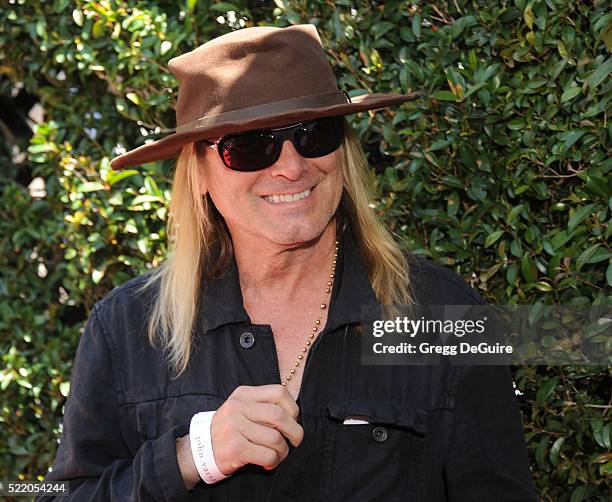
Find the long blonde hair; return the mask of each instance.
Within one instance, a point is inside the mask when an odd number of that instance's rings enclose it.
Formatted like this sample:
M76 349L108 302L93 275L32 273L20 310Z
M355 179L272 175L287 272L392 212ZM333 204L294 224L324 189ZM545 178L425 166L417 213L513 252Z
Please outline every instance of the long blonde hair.
M195 143L184 146L175 167L167 226L168 258L148 276L138 292L153 286L155 294L148 323L148 337L151 344L160 346L166 352L170 368L177 378L188 366L202 280L220 276L231 262L233 254L232 242L227 226L208 195L202 196L199 190L199 170L202 160ZM342 198L336 217L343 223L350 225L368 272L370 281L379 303L385 305L413 303L407 262L398 245L370 205L373 198L370 189L373 181L363 149L349 122L344 117L345 139L341 146L341 167L344 183Z

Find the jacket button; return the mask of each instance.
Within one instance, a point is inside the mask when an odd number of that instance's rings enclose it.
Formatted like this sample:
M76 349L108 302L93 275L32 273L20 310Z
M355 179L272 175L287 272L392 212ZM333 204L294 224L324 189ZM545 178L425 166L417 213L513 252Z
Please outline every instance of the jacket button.
M255 340L254 335L248 332L246 332L241 334L240 339L240 344L242 347L247 349L252 347L254 344Z
M378 442L383 442L387 439L388 435L387 429L384 427L378 426L373 429L372 436L373 434L373 439Z

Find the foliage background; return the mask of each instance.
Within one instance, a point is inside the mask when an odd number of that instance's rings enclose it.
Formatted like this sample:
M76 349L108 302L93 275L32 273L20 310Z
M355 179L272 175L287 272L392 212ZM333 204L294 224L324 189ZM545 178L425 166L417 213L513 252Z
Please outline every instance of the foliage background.
M519 0L377 2L325 1L135 1L3 0L0 12L0 95L10 97L18 86L38 96L46 114L29 139L10 141L0 137L0 479L42 479L55 454L72 362L82 327L94 302L116 286L162 261L165 247L170 162L115 173L109 169L109 159L118 152L163 134L174 125L173 102L177 84L165 67L168 59L235 28L258 25L317 24L341 87L350 93L421 90L424 98L386 111L351 115L377 177L377 207L406 247L453 268L492 303L603 303L612 285L612 251L610 247L611 183L612 14L607 1ZM531 366L514 368L533 475L543 500L567 501L604 500L612 481L610 367ZM43 192L27 186L34 177L43 182Z

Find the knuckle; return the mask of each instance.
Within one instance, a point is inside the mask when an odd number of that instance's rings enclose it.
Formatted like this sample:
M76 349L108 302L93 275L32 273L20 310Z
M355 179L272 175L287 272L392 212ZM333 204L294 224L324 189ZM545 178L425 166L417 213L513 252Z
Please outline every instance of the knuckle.
M278 453L274 450L269 450L269 449L264 453L263 458L264 461L267 465L276 466L279 460Z
M291 404L293 404L292 408L293 410L294 418L297 418L299 415L300 410L298 404L294 402Z
M269 414L269 418L273 421L277 422L283 419L284 415L284 411L281 407L277 405L273 405L270 409Z
M227 399L221 406L216 414L217 416L219 413L223 413L230 409L235 405L236 401L236 399L232 393Z
M231 414L233 414L237 412L237 411L241 406L241 402L239 397L233 395L228 398L224 404L225 411Z
M283 445L286 445L286 441L285 441L283 436L279 431L274 429L271 434L271 444L278 448L282 448Z

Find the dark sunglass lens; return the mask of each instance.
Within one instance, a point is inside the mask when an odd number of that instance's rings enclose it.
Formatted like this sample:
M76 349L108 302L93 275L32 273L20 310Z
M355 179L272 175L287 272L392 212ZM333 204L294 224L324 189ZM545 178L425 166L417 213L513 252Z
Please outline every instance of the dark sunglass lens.
M273 163L278 153L273 139L269 134L253 132L233 135L225 139L220 146L223 158L226 165L232 169L240 171L255 171L268 166Z
M304 124L296 134L296 147L298 151L302 156L310 158L320 157L331 153L337 149L340 145L344 134L343 125L343 121L341 117L325 117L327 118L318 119Z

